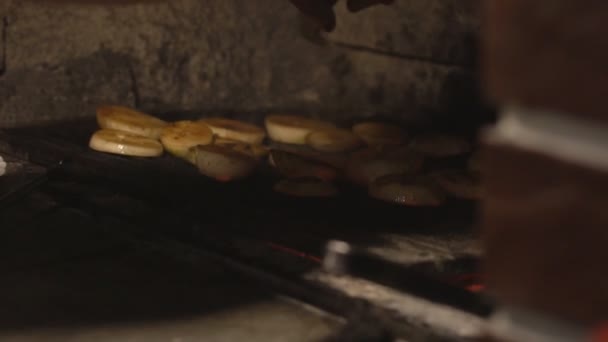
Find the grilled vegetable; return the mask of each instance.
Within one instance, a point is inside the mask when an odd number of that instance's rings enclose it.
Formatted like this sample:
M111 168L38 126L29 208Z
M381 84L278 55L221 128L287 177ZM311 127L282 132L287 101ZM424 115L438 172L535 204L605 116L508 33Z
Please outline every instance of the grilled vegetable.
M296 197L331 197L337 195L338 191L336 187L332 184L315 178L300 178L298 179L288 179L282 180L275 184L274 189L277 192Z
M116 106L102 106L97 108L97 120L100 127L104 129L110 129L120 131L134 135L146 137L154 139L158 139L167 125L168 124L164 121L149 115L126 107Z
M310 161L331 166L339 170L344 168L349 157L349 153L328 153L317 151L305 145L300 145L273 143L270 146L271 150L274 150L286 152L293 154Z
M414 150L426 156L437 158L457 156L470 152L471 148L471 144L466 140L459 137L443 135L425 135L416 137L411 142L410 147Z
M470 157L467 164L468 170L474 172L479 172L481 171L481 167L480 156L479 152L474 152Z
M306 139L307 144L314 149L323 152L341 152L350 151L362 145L362 142L358 136L349 131L335 128L333 129L324 129L311 132Z
M252 174L255 169L257 164L257 160L251 156L224 146L208 145L204 146L200 145L192 148L192 159L202 174L220 181L225 182L242 179Z
M463 170L442 170L432 174L434 180L449 194L455 197L460 198L477 200L483 198L483 191L480 180L480 175L476 172L471 172Z
M268 147L260 144L255 144L249 146L254 156L259 157L264 157L268 156L270 151Z
M374 198L388 202L394 203L407 206L440 206L445 200L446 196L442 189L428 177L405 175L389 175L376 179L369 187L369 195Z
M229 139L215 137L214 144L215 145L227 147L246 154L259 158L267 156L269 154L269 150L266 146L259 144L250 145L242 142Z
M252 145L261 144L266 135L265 131L261 128L252 124L240 121L221 118L207 118L200 120L209 126L215 135L221 138L237 141Z
M206 125L200 122L186 121L178 121L166 127L161 134L160 139L166 150L170 153L180 158L189 159L188 153L191 148L200 145L207 145L213 142L213 134L210 128Z
M2 157L1 155L0 157L0 176L4 175L6 172L7 163L6 163Z
M333 180L337 177L337 173L336 169L330 166L309 160L288 152L272 150L269 156L269 161L272 166L276 168L281 175L288 178L315 178L327 181Z
M359 185L367 186L376 179L383 176L393 174L402 174L407 173L414 174L420 171L424 161L422 157L417 153L403 146L397 147L386 147L384 148L372 147L353 153L347 163L345 172L348 179L352 182Z
M314 131L325 129L330 129L335 127L333 124L326 122L298 116L284 115L273 115L266 117L265 122L266 129L270 138L277 142L292 144L306 144L306 139L308 135Z
M354 125L352 128L353 132L366 142L369 146L386 145L397 145L405 143L406 136L403 130L397 126L388 124L373 122L364 122Z
M93 134L90 140L89 145L91 149L102 152L129 156L148 157L156 157L162 155L163 151L163 146L157 141L153 139L114 130L104 129L98 131Z

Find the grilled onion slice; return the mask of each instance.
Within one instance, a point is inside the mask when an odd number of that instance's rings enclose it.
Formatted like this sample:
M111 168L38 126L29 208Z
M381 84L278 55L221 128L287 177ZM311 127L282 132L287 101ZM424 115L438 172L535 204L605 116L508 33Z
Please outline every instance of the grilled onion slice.
M470 152L471 148L471 144L466 139L454 136L440 135L425 135L416 137L411 142L410 147L414 150L426 156L437 158L457 156Z
M6 172L7 163L6 163L2 157L1 155L0 157L0 176L4 175Z
M360 146L362 142L358 136L347 130L335 128L336 129L324 129L311 132L306 139L307 144L317 151L335 153L340 152L350 151Z
M280 193L296 197L331 197L337 195L338 191L336 187L331 183L314 178L301 178L297 179L284 179L275 184L274 190Z
M254 156L259 158L268 156L270 152L269 148L267 146L259 144L253 144L255 145L250 145L249 147Z
M272 115L266 117L265 122L266 129L270 138L277 142L291 144L306 144L306 139L308 135L314 131L334 128L335 126L330 123L305 117L289 115Z
M478 152L474 152L469 158L467 165L468 170L472 172L480 172L481 170L481 162L480 153Z
M200 145L207 145L213 142L213 134L210 128L203 123L190 121L178 121L166 127L160 137L160 139L163 145L168 152L180 158L189 159L189 150L193 147Z
M163 146L156 140L119 131L107 129L103 129L94 133L90 139L89 143L89 147L94 150L107 153L129 156L146 157L156 157L162 155L163 151Z
M388 124L375 122L363 122L357 124L352 127L353 132L366 142L369 146L388 145L397 145L405 143L406 136L403 130L397 126Z
M416 173L420 171L424 161L422 157L417 153L403 146L397 147L388 147L384 148L370 147L353 153L347 163L345 172L348 179L352 182L359 185L367 186L376 179L380 177L392 174Z
M459 198L475 200L481 199L483 196L483 191L480 180L480 175L476 172L471 172L463 170L444 170L433 173L433 178L447 193L455 197Z
M422 176L400 175L388 175L377 179L369 186L369 195L374 198L381 200L406 206L438 206L444 203L446 196L442 189L435 184L430 178Z
M332 181L337 177L337 173L336 169L330 166L306 159L292 153L276 150L271 150L269 157L269 163L276 168L279 173L285 177L290 178L315 178L327 181Z
M309 147L310 146L277 143L273 143L269 146L271 150L275 150L287 152L298 156L304 159L322 164L331 166L336 169L340 170L344 168L349 157L349 153L328 153L317 151Z
M192 148L192 157L195 164L201 173L207 176L222 182L226 182L230 181L243 179L252 174L255 169L258 161L253 157L244 153L234 150L228 147L212 145L200 145Z
M265 157L269 154L269 150L266 146L259 144L250 145L239 141L218 137L216 137L214 141L214 145L222 146L230 148L243 153L248 154L257 158Z
M221 138L233 140L252 145L261 144L266 135L265 131L261 128L252 124L245 122L236 120L220 118L206 118L201 120L203 122L209 126L215 135Z
M126 107L118 106L101 106L97 108L97 121L100 127L104 129L110 129L125 132L134 135L158 139L167 125L168 124L164 121L149 115Z

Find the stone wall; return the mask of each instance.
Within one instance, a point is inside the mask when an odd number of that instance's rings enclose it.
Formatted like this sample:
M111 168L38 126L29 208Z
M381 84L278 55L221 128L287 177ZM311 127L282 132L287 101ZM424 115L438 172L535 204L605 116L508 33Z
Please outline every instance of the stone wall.
M461 93L471 87L472 37L477 28L477 17L471 0L398 0L395 6L382 6L357 14L346 13L346 8L338 7L338 29L319 44L306 39L302 16L285 0L173 0L159 3L122 6L46 5L15 0L0 3L0 14L3 18L2 57L3 74L0 80L0 126L7 127L94 115L94 106L103 103L123 104L154 112L188 111L249 112L295 110L336 118L363 117L380 113L402 117L412 117L424 110L461 111L468 109Z

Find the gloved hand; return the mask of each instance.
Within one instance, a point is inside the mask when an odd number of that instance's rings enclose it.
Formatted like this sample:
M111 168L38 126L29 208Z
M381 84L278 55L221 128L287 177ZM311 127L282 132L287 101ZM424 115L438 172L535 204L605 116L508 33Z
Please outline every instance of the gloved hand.
M328 32L332 31L336 25L336 18L333 8L338 0L288 0L294 5L304 14L312 19L324 30ZM380 4L391 5L395 0L347 0L347 8L352 12L357 12L374 5Z

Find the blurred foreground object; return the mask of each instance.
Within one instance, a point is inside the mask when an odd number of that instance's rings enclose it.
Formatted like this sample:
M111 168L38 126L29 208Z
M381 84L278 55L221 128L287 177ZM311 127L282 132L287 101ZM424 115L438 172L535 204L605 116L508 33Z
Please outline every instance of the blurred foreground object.
M485 82L490 95L499 102L514 102L531 107L537 107L571 113L581 117L607 122L608 115L605 109L605 101L608 97L608 27L608 2L603 0L578 1L574 0L544 0L540 1L518 0L490 0L484 2L483 53L485 70Z
M482 213L482 226L486 255L484 266L490 293L501 303L524 307L586 326L591 326L608 317L608 276L604 264L608 257L608 142L608 112L604 109L608 91L608 27L608 2L601 0L580 1L576 0L488 0L484 3L483 52L483 67L486 90L493 101L504 108L497 126L485 133L482 167L487 194Z

